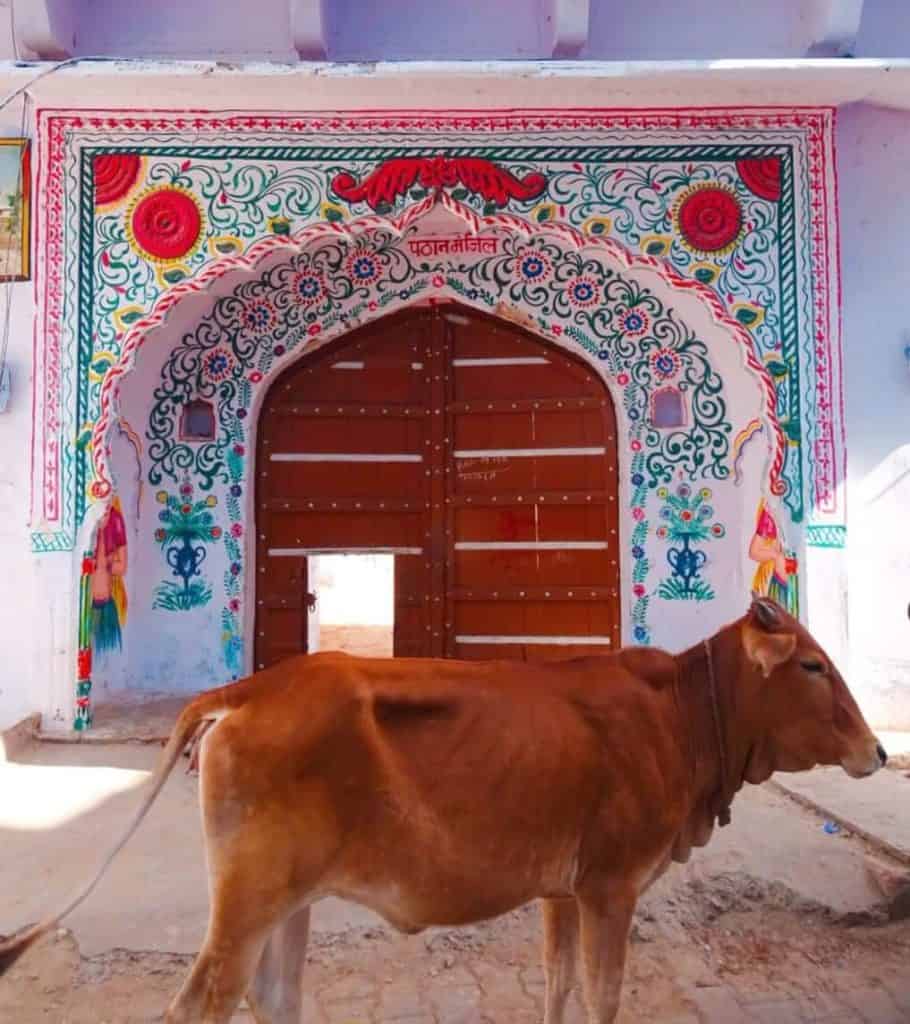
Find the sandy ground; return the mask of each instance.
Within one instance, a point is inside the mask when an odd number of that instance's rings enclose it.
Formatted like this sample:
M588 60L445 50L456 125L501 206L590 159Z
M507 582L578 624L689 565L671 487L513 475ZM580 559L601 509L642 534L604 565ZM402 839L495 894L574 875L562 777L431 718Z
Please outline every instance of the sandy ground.
M886 922L880 908L881 895L865 871L868 850L862 841L843 833L828 835L820 818L767 787L747 789L734 806L733 823L687 866L673 869L647 896L637 917L622 1022L834 1021L891 1024L910 1019L910 924ZM92 896L57 933L25 957L0 984L0 1021L25 1024L116 1024L155 1020L176 990L204 931L207 897L196 802L196 780L177 771L172 776L147 820ZM398 1020L429 1024L540 1021L542 988L536 908L529 908L477 928L405 938L392 933L367 912L335 900L318 906L308 980L310 1024L352 1024ZM86 876L123 824L158 749L139 745L90 747L40 744L0 771L0 933L8 932L46 912Z

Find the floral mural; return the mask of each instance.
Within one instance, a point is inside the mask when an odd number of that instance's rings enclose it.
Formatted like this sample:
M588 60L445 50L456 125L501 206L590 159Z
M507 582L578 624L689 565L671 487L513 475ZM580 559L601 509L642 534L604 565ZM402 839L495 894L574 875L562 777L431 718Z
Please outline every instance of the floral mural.
M170 611L188 611L208 604L212 597L212 587L201 575L201 567L207 556L206 544L220 540L222 528L215 524L212 510L217 504L217 498L212 494L201 500L194 500L194 486L186 477L175 495L161 489L156 496L157 500L163 507L157 516L160 524L155 533L155 539L164 554L166 563L177 580L164 580L155 587L153 608Z
M48 283L43 303L50 355L47 361L49 416L37 442L54 451L37 463L43 476L36 491L48 529L33 538L37 551L69 546L92 493L90 450L53 439L79 405L79 432L94 423L104 375L116 364L124 334L171 288L217 261L235 258L266 237L290 237L309 224L342 224L365 214L391 216L440 189L481 214L505 210L540 223L565 223L595 237L612 237L631 251L659 257L683 274L710 287L752 335L757 355L774 366L779 418L790 440L783 474L787 514L798 523L810 507L814 520L836 521L842 442L838 408L839 364L832 290L828 216L830 119L826 111L623 112L482 117L420 116L322 118L156 114L154 118L99 113L91 119L44 111L41 122L51 167L49 201L41 215L63 225L78 245L48 252ZM581 308L594 297L591 283L580 279L565 296ZM64 281L81 281L75 303L63 303ZM77 395L63 395L61 381L74 381ZM61 335L81 341L60 346Z
M712 496L711 489L704 487L695 490L686 483L681 483L672 491L665 487L658 488L656 496L665 502L659 513L662 521L656 532L658 539L670 542L665 555L671 570L670 576L660 583L657 593L664 600L683 600L706 601L715 599L715 590L702 573L709 557L701 545L725 535L725 528L718 522L710 523L715 511L708 503Z
M50 169L44 227L60 224L74 244L48 249L41 312L48 341L44 372L47 415L38 432L37 551L69 548L92 500L110 500L100 468L110 456L101 401L133 364L123 354L149 326L164 322L178 296L202 290L255 251L274 255L310 229L322 233L216 299L196 326L169 340L145 427L144 473L174 520L154 524L170 575L155 587L156 609L218 616L222 663L231 677L243 672L250 581L245 532L251 492L250 444L258 400L278 368L300 351L413 301L455 301L519 319L539 336L580 351L607 378L624 426L623 601L630 640L652 642L654 599L710 602L717 591L706 555L723 545L725 510L714 517L679 507L677 523L659 517L683 484L690 500L743 485L738 467L752 437L781 453L765 483L787 528L812 516L808 527L842 543L840 383L830 236L830 116L823 111L545 113L538 116L237 116L164 114L149 118L99 112L91 119L49 110L40 119ZM754 377L757 365L770 400L743 426L704 336L691 328L672 303L587 245L586 238L656 262L704 291L745 336L742 363ZM449 239L424 240L404 225L409 212L441 195L481 218L502 217L492 232L476 225ZM193 441L180 436L181 412L193 401L209 402L215 414L215 437ZM768 539L759 528L749 554L765 570ZM193 500L172 508L181 486L193 487ZM682 527L682 512L693 512L699 529ZM654 580L657 565L670 565L670 574Z
M505 299L528 315L529 324L543 336L568 339L600 364L622 398L633 459L632 548L635 559L630 599L636 641L649 643L646 541L649 528L645 508L649 491L679 474L690 480L728 479L731 431L721 378L711 366L707 345L650 290L592 254L562 248L545 237L497 237L496 254L468 260L424 262L413 256L408 240L379 229L352 242L322 241L216 301L211 312L173 347L160 372L147 427L149 480L155 486L189 472L204 492L227 487L230 526L225 535L228 557L222 625L226 660L233 673L239 661L242 559L239 543L247 509L241 500L250 474L245 459L256 392L270 381L275 366L307 345L356 325L362 318L419 296L452 296L494 311ZM178 428L182 406L199 398L218 402L220 430L216 438L199 444L182 440ZM679 429L658 429L651 424L649 413L652 392L669 380L688 398L691 422Z

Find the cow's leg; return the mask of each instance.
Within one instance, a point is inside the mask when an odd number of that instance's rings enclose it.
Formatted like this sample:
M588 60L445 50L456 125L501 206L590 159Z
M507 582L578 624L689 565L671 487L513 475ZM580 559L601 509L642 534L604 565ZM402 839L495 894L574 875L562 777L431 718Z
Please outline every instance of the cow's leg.
M247 993L247 1001L258 1024L301 1024L302 1005L302 980L310 928L310 908L306 907L292 915L274 929L264 949L252 984Z
M165 1015L165 1024L228 1024L247 988L265 944L266 935L225 937L214 935L210 931L187 979Z
M619 1009L630 928L638 894L632 885L608 884L602 886L587 888L579 897L581 944L586 999L590 1024L613 1024Z
M575 981L578 950L579 916L577 902L573 899L560 900L542 900L544 931L544 966L546 978L545 1024L562 1024L567 1001Z
M203 945L186 980L165 1016L165 1024L227 1024L250 985L272 930L284 915L286 906L281 893L263 880L266 861L257 859L237 866L235 858L225 857L222 871L216 867L208 929Z

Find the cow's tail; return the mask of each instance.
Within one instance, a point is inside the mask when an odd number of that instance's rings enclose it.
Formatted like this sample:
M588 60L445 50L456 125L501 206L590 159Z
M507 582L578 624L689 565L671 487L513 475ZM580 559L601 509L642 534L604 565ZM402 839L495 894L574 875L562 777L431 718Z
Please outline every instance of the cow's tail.
M214 691L196 699L183 710L162 753L154 773L147 786L146 793L128 826L109 852L91 880L82 886L67 902L64 907L41 921L23 928L0 942L0 978L14 964L25 951L86 899L96 887L110 864L139 826L159 793L184 749L202 723L222 717L229 709L220 691Z

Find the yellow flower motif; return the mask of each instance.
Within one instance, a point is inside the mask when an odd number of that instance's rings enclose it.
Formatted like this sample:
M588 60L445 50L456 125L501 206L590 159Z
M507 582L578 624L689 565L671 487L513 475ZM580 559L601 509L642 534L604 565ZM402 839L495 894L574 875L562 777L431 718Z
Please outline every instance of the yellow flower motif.
M541 203L531 211L531 216L537 223L547 223L555 221L558 215L558 208L556 204L552 203Z
M155 274L159 285L165 290L185 279L192 276L192 269L188 264L181 262L175 262L167 264L155 264Z
M211 255L217 257L221 256L238 254L243 251L244 246L242 241L239 237L232 235L219 235L208 240L208 247Z
M347 215L345 209L337 204L327 201L323 201L320 208L322 218L331 222L336 222L343 221Z
M612 218L604 216L593 216L586 219L582 225L582 230L584 234L596 237L603 237L611 233L612 227Z
M273 217L268 220L269 231L273 234L277 235L286 236L290 236L291 222L287 217Z
M118 331L125 333L133 323L142 318L145 313L145 309L141 306L137 305L129 305L113 311L112 317Z
M656 234L652 234L642 237L640 244L640 248L646 255L655 256L664 256L669 250L673 239L669 236Z
M161 504L166 504L168 500L168 495L166 491L162 490L156 493L156 498L157 502Z
M760 326L764 322L765 316L765 309L755 304L747 302L734 303L732 307L733 316L738 322L750 330L754 330Z
M696 262L689 267L693 277L701 283L707 285L712 285L716 280L720 273L720 268L715 264L708 262Z
M217 505L217 498L213 495L209 495L206 499L206 505L211 508Z

